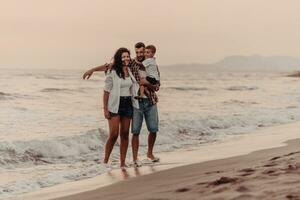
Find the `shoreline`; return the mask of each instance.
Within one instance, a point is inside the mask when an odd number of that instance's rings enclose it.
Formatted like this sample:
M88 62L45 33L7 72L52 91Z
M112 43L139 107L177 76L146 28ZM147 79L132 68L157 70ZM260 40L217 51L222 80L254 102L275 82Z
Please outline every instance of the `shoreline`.
M230 199L234 200L243 199L267 199L273 200L285 199L300 200L300 190L299 192L300 182L299 176L300 170L300 139L286 141L287 146L278 147L274 148L256 151L246 155L232 157L179 167L132 179L126 182L120 182L110 186L87 192L55 199L56 200L92 200L101 199L112 200L116 199L133 200L152 199L159 200L184 199L182 200L199 199Z
M297 131L300 127L300 122L295 123L264 128L252 133L234 137L232 141L228 141L204 145L195 149L187 150L181 150L173 152L159 154L162 160L162 162L158 165L143 166L137 170L133 168L129 168L126 173L122 173L121 170L114 170L110 173L100 175L96 177L74 182L70 182L43 189L39 191L13 197L7 199L20 199L24 200L28 199L32 200L37 199L41 200L44 199L52 199L57 198L68 199L71 194L75 199L77 194L78 195L97 192L108 188L115 187L120 184L126 184L144 177L148 177L164 171L165 172L179 168L183 166L186 167L196 164L210 162L216 162L220 159L227 159L231 157L245 155L255 151L285 146L284 141L295 139L300 137L297 133ZM239 148L239 152L235 150Z

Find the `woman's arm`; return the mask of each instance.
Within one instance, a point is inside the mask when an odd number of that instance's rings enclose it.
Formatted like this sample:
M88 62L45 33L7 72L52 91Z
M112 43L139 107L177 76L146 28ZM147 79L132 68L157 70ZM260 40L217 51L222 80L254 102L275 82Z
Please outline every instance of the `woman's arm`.
M104 116L106 119L110 119L110 115L108 109L108 105L109 93L110 92L104 91L103 96L103 108Z
M98 71L108 71L106 70L111 69L112 65L111 63L107 64L109 63L104 63L106 64L95 67L91 69L90 69L83 74L83 79L89 79L93 73L93 72Z
M110 119L110 115L108 109L108 105L109 95L113 87L113 82L112 73L110 72L106 74L105 85L104 85L103 102L103 107L104 115L106 119Z

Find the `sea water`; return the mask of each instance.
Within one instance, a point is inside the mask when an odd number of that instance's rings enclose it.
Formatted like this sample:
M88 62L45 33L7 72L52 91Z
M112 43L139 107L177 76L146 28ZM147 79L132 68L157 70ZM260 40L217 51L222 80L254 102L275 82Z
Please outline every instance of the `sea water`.
M103 104L102 99L105 76L102 72L94 73L90 80L82 80L83 70L43 69L0 69L0 198L10 197L66 182L80 180L101 174L118 167L119 149L118 141L112 154L110 167L102 165L103 149L108 133L108 126L102 111ZM203 71L197 68L187 69L167 67L161 67L161 87L158 93L159 99L158 105L160 124L160 128L155 146L155 152L170 151L222 141L228 139L234 140L235 135L248 134L260 128L294 122L300 120L300 79L287 77L285 73L273 72L229 72ZM140 138L140 155L145 155L147 147L147 130L144 123ZM129 149L127 160L131 161L131 153Z

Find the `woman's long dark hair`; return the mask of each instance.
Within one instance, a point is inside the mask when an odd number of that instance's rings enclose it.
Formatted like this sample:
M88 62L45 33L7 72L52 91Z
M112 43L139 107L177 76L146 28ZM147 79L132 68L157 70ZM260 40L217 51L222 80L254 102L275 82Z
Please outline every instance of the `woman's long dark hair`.
M125 75L122 68L123 67L122 58L122 54L126 52L130 55L130 51L126 48L122 47L123 48L119 48L116 52L113 59L114 60L113 62L112 69L114 69L119 77L121 78L125 78Z

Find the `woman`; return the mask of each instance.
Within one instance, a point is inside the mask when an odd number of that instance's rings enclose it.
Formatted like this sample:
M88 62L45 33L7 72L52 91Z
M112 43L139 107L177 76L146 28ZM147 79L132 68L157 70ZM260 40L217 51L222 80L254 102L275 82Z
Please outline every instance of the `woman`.
M129 129L133 113L133 106L138 108L138 101L134 98L137 94L139 86L131 72L129 68L129 64L131 59L129 50L125 48L121 48L116 51L114 57L114 61L112 66L112 70L108 73L106 77L104 91L103 99L103 103L104 117L108 120L109 128L109 137L106 143L105 148L105 152L104 163L108 163L108 161L114 145L119 135L120 135L120 167L122 168L126 167L125 163L128 146Z

